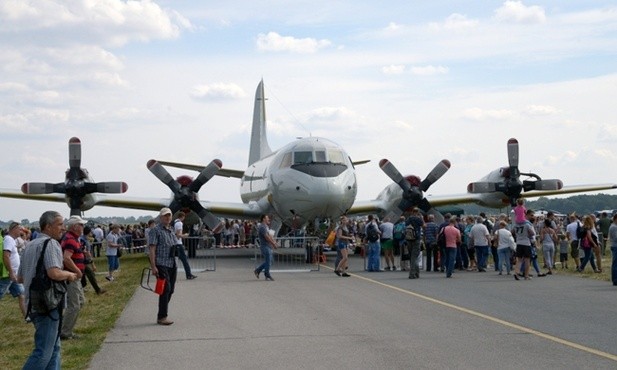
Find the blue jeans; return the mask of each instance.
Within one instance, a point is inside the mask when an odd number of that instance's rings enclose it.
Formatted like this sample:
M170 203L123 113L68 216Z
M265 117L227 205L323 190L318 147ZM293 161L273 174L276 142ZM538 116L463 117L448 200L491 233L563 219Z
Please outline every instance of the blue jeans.
M379 241L373 242L368 242L368 254L367 271L380 271L380 257L381 247Z
M617 285L617 247L611 247L611 252L613 255L613 262L611 265L611 278L613 281L613 285Z
M187 258L184 248L185 247L181 244L177 245L176 246L178 253L178 257L180 260L183 266L187 280L192 274L191 269L189 264Z
M451 276L453 271L456 258L457 248L446 247L445 250L445 256L446 272L446 276L449 277Z
M512 267L510 262L511 260L511 250L508 246L507 248L502 248L497 250L498 254L498 262L499 260L498 270L501 274L503 271L503 265L505 265L507 274L509 274L511 270Z
M35 327L34 340L34 349L29 357L23 367L24 370L35 369L60 369L61 365L61 355L59 334L60 314L59 309L54 309L47 315L32 314L31 319Z
M581 262L580 271L583 271L586 266L586 265L589 261L594 271L597 269L596 266L595 261L593 258L593 252L592 248L580 248L582 249L584 253L584 257L582 261Z
M270 267L272 263L272 249L267 245L265 246L260 246L260 250L264 261L256 270L259 274L261 271L265 271L264 272L265 277L271 277L270 272Z
M478 269L479 270L486 270L487 265L488 251L489 246L475 246Z

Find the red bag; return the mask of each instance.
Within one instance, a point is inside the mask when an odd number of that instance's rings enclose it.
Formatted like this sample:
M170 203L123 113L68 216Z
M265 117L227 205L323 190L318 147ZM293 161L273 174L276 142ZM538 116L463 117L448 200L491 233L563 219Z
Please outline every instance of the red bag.
M163 278L157 278L154 292L159 295L163 294L163 293L165 289L166 280Z

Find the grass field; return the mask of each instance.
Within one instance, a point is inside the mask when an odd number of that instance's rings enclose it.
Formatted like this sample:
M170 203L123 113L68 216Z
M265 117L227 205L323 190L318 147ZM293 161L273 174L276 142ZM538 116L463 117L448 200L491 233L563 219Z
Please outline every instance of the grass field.
M61 346L62 350L62 369L86 369L91 359L100 348L108 332L112 328L139 284L142 269L150 266L147 258L143 253L124 255L120 260L120 271L116 273L116 280L111 284L104 278L106 274L97 274L97 281L107 292L98 296L88 283L86 290L86 303L79 316L75 331L81 338L74 340L63 341ZM0 300L0 369L21 369L33 346L34 327L23 319L16 300L9 295ZM100 273L107 270L107 263L105 257L94 259Z
M103 274L98 274L97 279L100 286L107 290L106 294L96 295L90 285L87 286L86 296L87 302L80 314L75 331L81 338L77 340L62 341L62 369L86 369L90 361L100 348L109 330L114 326L117 319L121 314L126 304L139 286L142 268L150 266L147 257L140 253L139 254L125 255L121 258L120 267L116 280L112 283L107 282ZM0 300L0 369L21 369L33 346L34 325L25 323L21 315L16 298L6 297ZM569 269L563 271L558 264L555 274L570 274L585 278L590 278L610 282L610 271L611 259L604 257L603 262L603 273L593 273L589 266L584 273L576 273L574 269L574 262L570 259ZM100 257L94 261L102 272L107 270L106 259ZM543 263L540 255L539 266Z

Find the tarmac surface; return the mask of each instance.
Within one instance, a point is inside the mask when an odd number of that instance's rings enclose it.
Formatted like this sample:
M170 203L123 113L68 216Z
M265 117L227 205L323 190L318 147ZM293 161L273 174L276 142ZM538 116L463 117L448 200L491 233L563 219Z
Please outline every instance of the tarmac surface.
M218 258L216 271L198 273L198 279L187 281L181 272L170 306L171 327L156 325L158 295L143 289L137 290L89 366L93 369L448 369L617 369L617 321L614 316L617 305L617 288L608 282L560 274L524 281L515 281L512 276L462 271L447 280L444 273L422 272L419 280L409 280L406 271L364 272L362 258L353 256L350 262L350 278L337 277L331 268L332 258L317 272L272 272L275 281L257 280L253 274L254 262L249 257Z

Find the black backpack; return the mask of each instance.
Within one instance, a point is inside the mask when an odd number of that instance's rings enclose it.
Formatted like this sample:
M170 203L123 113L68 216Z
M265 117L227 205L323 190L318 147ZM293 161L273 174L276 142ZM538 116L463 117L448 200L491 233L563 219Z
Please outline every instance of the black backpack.
M375 242L379 240L379 234L377 230L377 226L373 223L370 223L367 229L367 240L370 242Z
M445 248L446 246L445 227L443 227L440 229L439 230L437 238L437 245L441 248Z
M588 231L584 228L583 228L580 222L578 222L576 232L577 239L579 240L583 239L586 235L586 231Z

